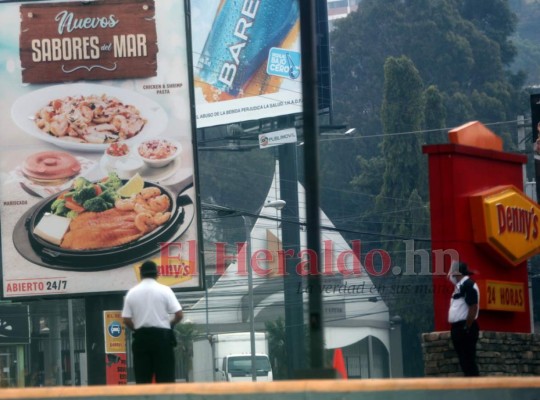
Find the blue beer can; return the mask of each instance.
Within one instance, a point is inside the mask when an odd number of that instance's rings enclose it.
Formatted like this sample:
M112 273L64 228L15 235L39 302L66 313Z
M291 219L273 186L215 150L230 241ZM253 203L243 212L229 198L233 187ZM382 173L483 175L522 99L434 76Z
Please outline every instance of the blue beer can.
M299 6L297 0L221 0L211 29L197 63L195 84L203 88L203 93L208 101L214 101L230 99L246 96L246 87L249 83L251 87L258 85L253 80L262 66L266 63L270 49L281 45L293 30L298 30L299 18ZM263 93L254 93L250 89L250 95Z

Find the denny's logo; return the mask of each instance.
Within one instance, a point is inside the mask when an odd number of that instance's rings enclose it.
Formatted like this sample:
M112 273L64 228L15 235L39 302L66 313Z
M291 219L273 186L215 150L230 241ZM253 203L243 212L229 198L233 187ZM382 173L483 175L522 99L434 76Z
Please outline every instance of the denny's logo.
M470 197L470 202L473 226L474 241L500 256L510 264L516 266L536 254L540 253L540 207L514 186L500 186L489 190L481 192Z
M186 259L175 257L168 258L156 257L151 260L157 264L158 274L157 281L167 286L172 286L177 285L192 279L194 274L194 263ZM134 264L134 270L138 281L141 281L140 270L140 264ZM162 263L161 260L167 260L166 264Z

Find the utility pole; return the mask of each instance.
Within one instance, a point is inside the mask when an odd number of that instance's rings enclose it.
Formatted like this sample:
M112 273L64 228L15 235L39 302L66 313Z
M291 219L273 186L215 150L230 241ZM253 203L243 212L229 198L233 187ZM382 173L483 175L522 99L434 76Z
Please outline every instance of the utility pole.
M286 206L281 211L282 242L284 251L292 251L293 257L285 257L285 268L283 280L284 290L285 324L285 331L289 379L293 379L296 372L305 368L306 364L304 329L304 316L302 282L302 276L295 270L299 261L298 256L300 249L300 228L298 198L297 152L296 143L288 143L278 146L280 186L280 198L286 202Z
M517 117L517 127L518 149L521 152L526 153L527 149L526 145L527 141L525 128L526 126L524 116L521 115ZM525 194L533 200L538 202L536 188L536 184L535 180L529 181L527 171L527 165L523 164L523 190Z
M530 272L532 267L531 259L527 259L527 268L529 272L529 280L528 284L529 288L529 296L531 300L530 305L530 310L531 326L534 333L534 308L535 304L534 299L534 280L533 280ZM518 149L523 152L526 152L526 148L525 123L524 116L520 115L517 119L518 135ZM527 166L525 163L523 166L523 185L525 194L535 201L537 201L536 197L535 182L529 182L527 174ZM534 155L533 158L534 161Z
M323 316L320 266L321 242L320 226L319 175L319 155L318 142L319 138L317 84L317 49L315 41L316 35L315 25L316 21L313 1L300 1L301 50L302 56L302 77L304 148L304 169L305 173L307 244L308 249L315 255L314 266L308 276L309 294L310 361L311 371L310 378L321 377L316 375L324 375L324 343Z
M526 139L525 138L525 127L524 116L520 114L517 118L517 125L518 131L517 129L518 139L518 149L524 153L526 149L525 144ZM527 171L527 166L525 163L523 166L523 184L524 190L526 187L528 182Z

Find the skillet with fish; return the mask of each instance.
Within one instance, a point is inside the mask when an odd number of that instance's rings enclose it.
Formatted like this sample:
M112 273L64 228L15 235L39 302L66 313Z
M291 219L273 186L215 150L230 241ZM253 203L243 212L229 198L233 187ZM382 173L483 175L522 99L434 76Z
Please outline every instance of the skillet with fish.
M144 187L139 193L126 199L114 194L103 181L91 182L86 181L85 186L87 196L78 192L74 188L47 198L25 213L15 228L13 237L15 246L21 255L35 263L56 269L89 271L115 268L144 258L159 251L159 243L173 241L186 231L193 219L194 213L192 202L188 195L177 195L167 188L153 182L145 182ZM107 203L105 208L101 199ZM126 182L120 180L120 186ZM95 193L91 194L92 187Z

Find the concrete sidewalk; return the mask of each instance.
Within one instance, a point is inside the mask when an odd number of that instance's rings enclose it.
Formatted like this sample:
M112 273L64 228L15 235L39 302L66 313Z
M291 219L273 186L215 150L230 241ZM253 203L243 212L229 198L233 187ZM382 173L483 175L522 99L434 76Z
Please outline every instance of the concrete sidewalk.
M118 400L122 399L197 400L251 400L255 397L259 400L326 400L330 399L349 400L434 400L466 399L483 400L538 400L540 396L540 379L536 377L481 377L477 378L434 378L400 379L346 380L309 380L253 383L191 383L148 385L69 387L27 388L0 389L0 399L110 399Z

